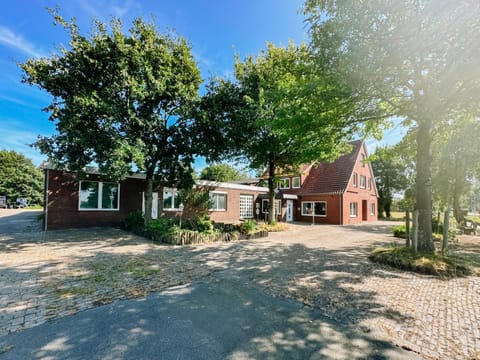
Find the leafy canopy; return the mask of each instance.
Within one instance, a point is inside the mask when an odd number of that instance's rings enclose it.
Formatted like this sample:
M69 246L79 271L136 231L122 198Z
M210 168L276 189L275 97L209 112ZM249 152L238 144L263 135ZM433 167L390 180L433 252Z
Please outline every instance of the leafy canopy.
M98 164L100 170L115 178L121 178L131 170L145 171L151 178L155 173L161 182L172 184L191 179L191 164L195 150L191 111L197 98L201 78L197 65L192 56L190 47L184 39L172 33L159 34L153 23L146 23L140 18L135 19L127 34L123 32L121 21L114 18L108 26L96 20L90 37L83 36L74 22L67 22L53 10L56 24L60 24L69 32L71 39L68 47L62 47L60 53L47 58L31 59L20 65L24 73L23 81L47 91L53 96L52 102L45 110L50 113L50 120L54 122L58 132L55 136L39 138L35 145L58 165L77 170L92 162Z
M220 163L221 164L213 164L206 167L202 170L200 175L200 179L204 180L208 180L222 182L226 182L240 180L247 178L246 174L242 173L232 166L228 164L224 164Z
M317 56L318 61L339 74L349 86L356 88L354 95L358 103L385 109L384 115L395 115L405 120L404 124L416 126L416 207L419 212L419 249L430 251L434 249L431 233L432 199L431 177L432 152L432 134L448 122L455 127L456 112L463 111L473 115L478 115L480 100L480 48L478 44L480 24L480 3L475 0L379 0L357 1L329 0L306 0L305 11L310 28L312 46Z
M43 175L42 171L35 167L31 160L27 158L22 154L15 151L0 150L0 196L7 196L7 203L13 202L19 197L24 197L28 198L30 203L36 203L38 204L43 202Z

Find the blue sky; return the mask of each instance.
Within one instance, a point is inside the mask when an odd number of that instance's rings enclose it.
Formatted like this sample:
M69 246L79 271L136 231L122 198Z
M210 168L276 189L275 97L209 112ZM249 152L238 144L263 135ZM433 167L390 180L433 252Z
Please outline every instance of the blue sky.
M199 64L204 80L214 75L226 76L232 73L234 53L243 58L248 55L258 54L265 46L266 41L286 45L290 39L297 43L308 40L302 14L297 13L304 1L299 0L199 0L155 1L79 0L54 1L40 0L17 0L4 2L0 14L0 149L15 150L24 154L38 165L46 158L28 145L36 140L38 135L52 135L55 131L54 125L48 119L48 114L40 110L49 104L51 98L48 94L28 85L21 83L21 72L16 64L32 57L46 56L57 51L59 45L68 43L68 37L62 28L53 26L52 18L44 8L59 6L62 16L68 19L75 17L82 33L88 33L92 19L97 18L105 22L113 16L121 18L126 29L135 17L142 16L148 20L153 17L160 31L171 27L192 44L193 54ZM389 142L389 138L398 138L398 128L387 133L383 142ZM204 165L201 160L195 165L200 168Z

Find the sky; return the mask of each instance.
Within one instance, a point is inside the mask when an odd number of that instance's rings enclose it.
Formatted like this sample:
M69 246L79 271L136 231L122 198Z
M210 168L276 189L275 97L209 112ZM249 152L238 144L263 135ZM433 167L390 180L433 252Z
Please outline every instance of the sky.
M147 20L153 19L160 32L172 28L191 43L193 55L198 63L204 81L213 76L230 76L233 72L234 55L238 54L242 58L259 53L270 42L280 45L287 45L290 39L296 43L308 42L307 28L304 23L304 17L299 13L303 0L144 0L139 1L97 0L18 0L3 2L0 14L0 149L15 150L25 155L38 165L47 158L30 146L39 136L52 136L55 132L55 125L48 120L48 113L41 111L51 102L51 95L34 87L22 83L22 73L17 64L25 61L29 58L37 58L58 52L59 46L68 44L69 37L62 27L53 25L53 19L46 9L59 7L61 15L66 19L75 18L82 34L88 34L94 18L107 23L112 17L120 18L126 30L134 18L141 16ZM401 131L398 127L386 132L382 144L398 140ZM206 165L200 158L195 164L197 171ZM373 150L376 142L368 140L369 151Z

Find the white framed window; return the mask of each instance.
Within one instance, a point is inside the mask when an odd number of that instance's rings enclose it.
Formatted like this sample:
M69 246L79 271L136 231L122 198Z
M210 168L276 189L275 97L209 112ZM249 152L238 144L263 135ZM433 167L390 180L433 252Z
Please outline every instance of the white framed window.
M78 209L82 211L96 210L109 211L118 211L119 207L120 185L117 183L102 182L94 181L80 181L79 188L79 202Z
M370 215L375 215L375 203L371 203L370 206Z
M182 201L182 200L177 189L169 188L164 188L163 195L163 210L168 211L180 211L180 205Z
M300 188L301 186L301 184L300 177L293 177L292 180L292 188Z
M366 159L364 154L362 154L361 157L362 167L365 167L366 165Z
M252 195L240 195L240 218L253 218L254 212L254 196Z
M290 189L290 178L281 178L279 182L279 188L282 189Z
M355 187L359 186L357 185L358 183L358 177L357 173L354 173L353 176L353 186Z
M210 210L213 211L226 211L227 209L227 193L225 192L211 191L209 192L210 204Z
M327 215L327 205L326 201L306 201L302 202L302 216L313 216L326 217Z
M366 187L366 176L362 175L360 175L360 188L361 188L365 189Z
M368 180L368 189L371 190L372 188L372 180L370 177Z
M351 202L350 205L350 217L357 217L357 202Z

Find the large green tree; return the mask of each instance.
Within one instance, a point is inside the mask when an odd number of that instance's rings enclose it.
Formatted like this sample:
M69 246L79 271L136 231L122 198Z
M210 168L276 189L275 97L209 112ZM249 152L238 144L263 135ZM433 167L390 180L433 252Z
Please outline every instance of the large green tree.
M463 199L468 195L473 177L480 173L480 119L460 113L459 112L455 127L450 127L436 136L433 145L437 155L434 159L433 168L433 189L440 208L448 208L452 206L454 215L459 224L464 220L463 206Z
M393 146L389 147L386 146L377 148L370 159L374 174L379 197L378 200L378 208L379 216L383 216L384 211L387 218L391 218L390 210L392 203L394 194L403 192L407 189L408 185L407 165L399 152L397 147Z
M290 44L285 47L278 47L268 43L267 49L256 56L249 56L242 61L237 56L235 64L235 80L217 79L211 82L203 98L201 110L206 118L213 119L211 133L229 150L229 154L247 159L253 169L267 169L270 204L270 221L273 221L274 207L274 192L279 172L295 172L300 164L315 161L326 161L333 160L348 148L348 142L361 126L351 104L343 101L345 92L350 90L342 86L333 75L322 72L322 68L314 62L310 52L305 45L297 46ZM372 114L377 110L372 108L367 111Z
M217 164L213 164L209 165L202 170L200 174L200 179L204 180L208 180L222 182L226 182L239 180L246 179L247 175L241 172L234 167L228 164L222 163Z
M14 151L0 150L0 195L7 197L7 203L13 202L19 197L24 197L28 198L30 203L35 203L39 204L43 202L43 175L42 171L35 167L31 160L27 158L22 154Z
M150 222L153 186L159 184L183 188L193 185L191 165L202 137L198 135L192 114L201 81L200 72L192 55L190 46L183 38L172 33L160 34L153 23L148 23L139 18L135 19L131 28L125 34L119 19L112 19L110 27L96 20L89 37L83 36L73 20L68 22L55 12L53 14L57 24L61 24L69 33L71 39L68 47L63 47L60 52L47 58L31 59L20 65L24 72L24 82L35 85L53 95L52 103L44 110L50 112L50 120L55 122L58 135L40 138L35 145L59 166L78 171L90 163L97 164L102 172L115 179L120 179L132 171L146 173L146 205L145 216L146 222Z
M478 44L480 31L480 3L475 0L378 0L356 1L326 0L306 0L305 12L311 30L312 48L316 51L319 63L327 64L357 89L355 96L364 99L366 103L379 105L416 127L417 135L416 182L416 208L419 212L418 247L422 250L434 250L431 233L432 203L431 152L432 134L439 125L452 120L451 126L455 126L455 113L460 110L477 115L480 102L480 48Z

